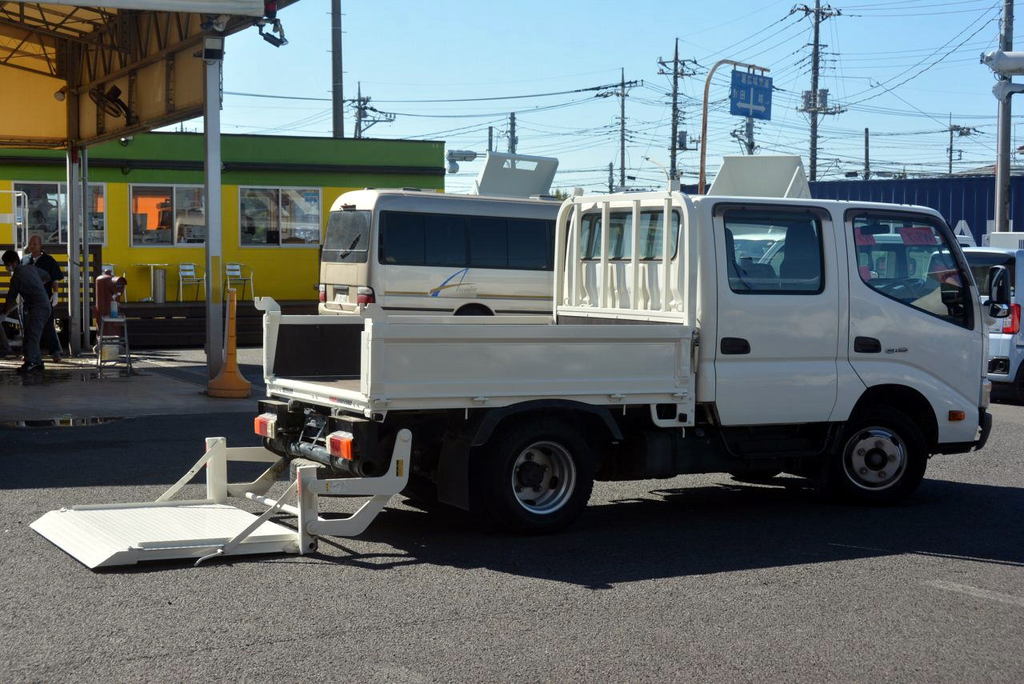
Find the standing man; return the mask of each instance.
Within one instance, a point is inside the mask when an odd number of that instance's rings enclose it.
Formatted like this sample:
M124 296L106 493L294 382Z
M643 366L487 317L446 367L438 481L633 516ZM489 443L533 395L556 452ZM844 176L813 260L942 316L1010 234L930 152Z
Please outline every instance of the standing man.
M21 296L26 306L23 335L25 362L17 372L31 374L43 372L43 365L40 349L40 340L43 329L52 312L45 285L49 278L48 272L31 265L22 264L18 254L12 250L6 250L0 259L11 275L10 287L3 310L4 315L10 314L17 307L17 296Z
M64 275L57 261L50 255L43 251L41 237L37 234L33 234L29 239L26 253L21 263L34 265L47 272L51 279L44 284L51 306L51 314L44 327L41 340L41 345L49 350L54 362L60 363L62 348L55 329L52 307L56 305L55 293L58 281L62 279Z

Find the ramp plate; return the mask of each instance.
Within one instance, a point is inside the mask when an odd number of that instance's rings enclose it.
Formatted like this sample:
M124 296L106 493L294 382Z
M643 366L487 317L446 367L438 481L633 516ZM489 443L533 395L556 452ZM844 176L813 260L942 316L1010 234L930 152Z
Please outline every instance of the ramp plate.
M106 506L81 506L48 512L29 526L37 532L89 568L136 564L140 561L195 558L209 554L249 526L258 516L229 505L205 503L177 503L171 504L118 504ZM230 554L298 553L298 544L296 530L266 520Z

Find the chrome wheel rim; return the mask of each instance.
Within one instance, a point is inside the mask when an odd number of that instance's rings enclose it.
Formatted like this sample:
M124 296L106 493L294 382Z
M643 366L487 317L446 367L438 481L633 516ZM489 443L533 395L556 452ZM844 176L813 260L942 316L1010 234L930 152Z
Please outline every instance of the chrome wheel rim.
M558 443L547 441L539 441L529 445L519 453L513 464L510 482L515 499L521 507L532 514L545 515L558 511L569 501L575 488L577 475L575 463L569 451Z
M900 480L906 469L908 460L906 443L890 428L874 426L859 431L847 442L843 462L844 470L849 480L856 486L864 490L879 491L893 486Z

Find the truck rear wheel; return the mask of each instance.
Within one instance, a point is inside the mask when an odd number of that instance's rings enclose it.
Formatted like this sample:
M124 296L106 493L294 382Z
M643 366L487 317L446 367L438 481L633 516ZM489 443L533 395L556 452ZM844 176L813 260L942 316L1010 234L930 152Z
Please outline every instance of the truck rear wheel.
M490 522L504 529L523 532L548 532L563 528L576 519L586 506L593 488L593 463L587 444L573 429L559 421L541 419L536 421L519 421L496 433L482 452L475 455L471 464L471 497L473 512L483 514Z
M897 409L876 409L852 419L848 424L838 448L832 455L827 480L831 493L853 500L878 503L891 503L905 498L918 487L925 473L928 457L926 441L921 431L914 422Z

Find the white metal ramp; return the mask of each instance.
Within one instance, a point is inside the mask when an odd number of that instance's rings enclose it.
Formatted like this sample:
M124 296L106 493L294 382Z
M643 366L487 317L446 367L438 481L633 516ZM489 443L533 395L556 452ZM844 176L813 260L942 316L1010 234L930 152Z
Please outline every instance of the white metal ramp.
M229 505L200 503L190 504L175 502L171 504L78 506L49 512L31 524L33 529L89 568L135 564L140 561L197 558L214 553L252 523L257 516ZM298 553L298 546L295 530L267 520L240 544L236 553Z
M307 553L316 549L316 536L353 536L363 532L394 494L400 493L407 483L411 433L406 429L398 433L389 471L380 477L317 479L317 466L299 467L296 479L277 500L264 496L288 465L286 460L261 447L228 448L224 438L209 438L202 458L155 502L75 506L49 512L30 524L31 528L89 568L131 565L142 561L196 558L196 565L209 558L232 555L283 553ZM326 519L319 517L318 499L320 495L369 497L350 517ZM270 467L252 483L228 483L227 462L270 462ZM171 500L200 471L205 469L207 498L199 500ZM247 498L269 508L259 516L226 503L229 497ZM297 517L297 529L268 520L273 514L283 512ZM296 505L285 503L294 491Z

